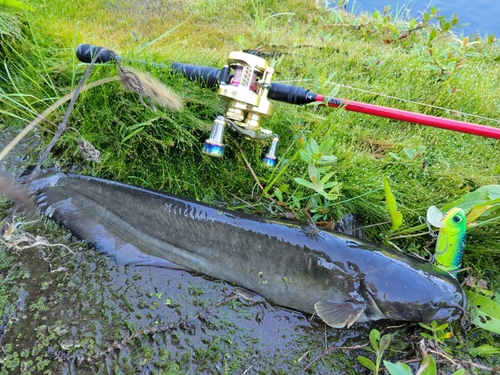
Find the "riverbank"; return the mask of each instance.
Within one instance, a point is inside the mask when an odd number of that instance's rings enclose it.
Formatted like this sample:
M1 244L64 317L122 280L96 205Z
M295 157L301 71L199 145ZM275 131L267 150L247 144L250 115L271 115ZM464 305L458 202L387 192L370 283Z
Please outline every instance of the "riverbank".
M350 211L362 215L367 238L426 257L431 239L417 221L432 204L440 207L481 186L499 184L500 158L497 141L335 109L275 103L274 115L261 123L280 136L278 169L262 166L261 158L269 143L247 140L227 131L225 157L217 160L200 153L216 115L224 112L224 102L214 93L165 70L125 60L122 64L146 71L161 80L185 100L182 112L145 108L136 95L124 91L115 81L81 93L70 116L69 126L44 165L129 183L272 217L301 217L304 207L318 223L331 223ZM32 1L35 12L22 13L8 10L3 22L0 48L7 62L0 67L2 106L0 129L11 137L55 101L75 89L86 68L74 58L75 45L85 42L105 46L128 58L164 63L173 61L221 68L229 52L256 47L275 68L273 80L344 98L499 127L500 68L498 43L492 39L460 40L444 31L455 21L446 19L436 30L426 26L425 19L399 23L383 15L366 14L359 17L315 7L313 2L160 1L88 2L73 9L64 2ZM2 246L1 285L3 372L42 373L299 373L328 347L349 347L326 355L309 369L309 373L363 373L357 355L371 356L364 346L373 327L395 335L385 360L421 359L417 346L422 327L385 328L387 324L363 325L346 330L327 329L312 317L266 304L249 305L233 293L233 285L179 271L119 265L76 240L48 220L20 227ZM491 292L500 292L498 261L500 252L498 223L469 232L464 263L471 277L488 280ZM490 367L500 366L499 356L473 357L473 348L497 342L497 335L456 322L449 329L455 335L437 346L453 357ZM31 135L27 155L16 161L18 170L36 162L64 116L64 105ZM399 230L392 230L381 177L387 177L405 221ZM79 146L83 138L101 153L101 163L85 160ZM87 82L118 74L114 65L95 66ZM328 198L300 182L318 182L317 175L310 176L313 164ZM439 365L447 374L455 371L448 361ZM32 246L37 235L48 241ZM2 202L3 218L9 204ZM311 139L322 146L321 155ZM267 188L268 197L257 185Z

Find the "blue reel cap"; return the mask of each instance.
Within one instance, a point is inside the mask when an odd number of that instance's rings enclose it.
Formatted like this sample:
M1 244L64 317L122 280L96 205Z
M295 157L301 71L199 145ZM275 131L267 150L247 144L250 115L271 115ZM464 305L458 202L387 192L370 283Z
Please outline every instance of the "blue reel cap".
M203 153L210 156L215 157L223 157L224 153L225 146L223 144L213 143L212 143L207 140L204 144L202 150Z
M273 167L275 166L277 162L277 158L274 156L267 154L266 154L262 160L265 165L269 167Z
M273 138L270 146L268 151L265 155L263 159L263 163L267 166L269 167L273 167L275 166L277 162L276 151L278 144L278 136L273 134Z

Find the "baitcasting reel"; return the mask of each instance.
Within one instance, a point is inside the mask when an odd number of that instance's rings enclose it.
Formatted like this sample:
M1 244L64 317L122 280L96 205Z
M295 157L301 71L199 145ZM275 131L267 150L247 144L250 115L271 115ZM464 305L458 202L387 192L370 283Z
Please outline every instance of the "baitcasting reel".
M228 108L225 116L218 116L214 122L210 137L204 142L203 152L208 155L222 158L224 151L223 135L226 126L250 139L271 139L271 145L263 160L265 164L272 167L276 165L276 158L275 154L278 142L278 136L271 131L260 127L260 119L273 115L274 106L268 99L268 93L271 86L271 80L274 69L269 66L268 62L259 56L257 52L251 51L247 52L231 52L228 57L228 64L220 70L218 95L226 100Z
M301 87L270 81L274 70L265 60L260 57L258 51L248 51L244 52L231 52L228 57L228 64L221 69L174 62L168 65L136 61L137 62L171 70L180 73L188 79L199 83L205 87L218 90L218 94L228 102L228 108L225 116L218 116L214 121L210 137L204 142L203 153L222 158L224 151L223 135L226 126L250 139L271 139L271 145L263 160L266 165L275 167L277 159L275 155L278 143L278 136L271 131L260 127L260 120L272 115L273 107L269 99L296 105L316 103L333 108L341 108L345 110L445 129L497 139L500 139L500 129L493 127L386 107L338 98L328 98ZM76 54L79 60L90 64L95 56L94 63L105 63L109 61L122 61L121 57L114 52L101 47L88 44L81 44L77 47Z

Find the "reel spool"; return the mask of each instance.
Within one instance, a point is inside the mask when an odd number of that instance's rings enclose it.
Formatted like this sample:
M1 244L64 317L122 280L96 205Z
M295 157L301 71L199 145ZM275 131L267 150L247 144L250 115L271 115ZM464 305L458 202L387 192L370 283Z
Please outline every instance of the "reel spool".
M230 126L234 130L249 139L272 139L271 147L264 157L264 163L272 167L276 165L276 158L275 154L278 143L278 136L270 130L261 128L260 123L261 118L271 117L275 106L267 98L274 69L255 51L254 53L240 52L231 52L228 57L228 63L221 71L220 84L217 94L227 101L227 110L225 116L218 116L214 122L210 137L204 143L203 152L208 155L222 158L224 151L223 136L226 125Z

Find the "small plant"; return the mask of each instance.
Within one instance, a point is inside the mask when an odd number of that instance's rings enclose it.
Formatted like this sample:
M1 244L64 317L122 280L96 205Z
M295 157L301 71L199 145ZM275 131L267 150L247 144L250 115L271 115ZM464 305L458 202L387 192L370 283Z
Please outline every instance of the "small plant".
M407 160L417 162L417 163L421 163L421 161L417 160L422 156L423 156L426 150L426 146L420 146L416 149L412 149L405 147L404 146L403 151L407 159ZM404 157L402 157L393 152L389 152L388 154L393 158L398 161L404 161Z
M372 371L374 374L378 374L382 362L382 358L383 354L390 344L394 335L388 334L381 336L380 332L376 329L372 329L369 336L370 341L372 348L368 348L367 350L375 354L375 362L368 358L363 356L358 356L357 358L360 363L365 367Z
M465 37L461 40L457 38L452 43L447 43L444 47L440 45L438 47L434 42L438 35L437 29L433 29L428 37L428 46L426 50L427 56L420 57L419 60L425 63L424 68L436 71L439 75L440 80L447 81L454 77L457 74L458 70L466 65L466 61L470 58L482 57L481 53L476 51L475 48L478 43L477 41L470 41L469 37Z
M311 67L311 72L314 78L314 84L316 91L320 93L326 97L332 97L336 96L339 90L339 85L334 86L328 93L328 88L332 83L332 81L336 74L335 72L328 74L326 70L320 72L316 67Z
M424 332L420 332L421 336L427 339L432 340L436 343L443 343L447 339L453 336L452 332L447 330L450 324L447 323L439 324L435 321L432 321L430 325L425 324L421 322L419 324L421 327L429 331L431 333Z

